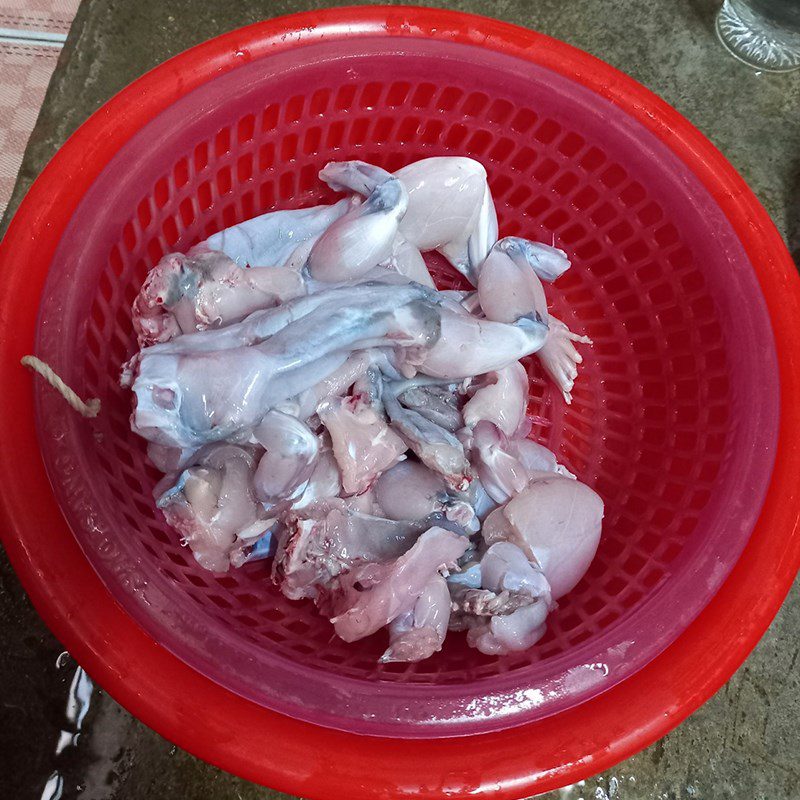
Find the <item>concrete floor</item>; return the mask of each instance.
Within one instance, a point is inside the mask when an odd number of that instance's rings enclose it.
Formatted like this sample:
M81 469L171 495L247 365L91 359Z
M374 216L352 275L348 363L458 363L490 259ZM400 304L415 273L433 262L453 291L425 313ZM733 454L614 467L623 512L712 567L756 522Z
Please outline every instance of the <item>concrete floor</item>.
M800 75L759 75L727 57L712 34L716 0L669 0L645 3L637 0L465 0L431 3L490 15L540 30L593 53L635 77L671 103L713 140L745 177L765 205L795 253L800 250ZM187 755L136 721L103 693L96 689L80 741L57 757L54 750L64 719L66 693L76 667L66 656L55 666L62 648L40 622L4 557L0 561L0 681L0 798L40 798L49 776L57 769L63 779L62 800L159 800L169 796L190 800L241 800L286 797L238 780ZM796 722L800 715L800 592L797 585L770 629L745 665L716 697L659 743L603 775L546 796L554 800L676 800L682 798L749 800L789 800L800 798L800 741ZM131 80L169 56L221 32L273 15L336 4L327 2L232 0L224 4L207 0L84 0L62 55L29 146L11 209L55 150L90 113Z

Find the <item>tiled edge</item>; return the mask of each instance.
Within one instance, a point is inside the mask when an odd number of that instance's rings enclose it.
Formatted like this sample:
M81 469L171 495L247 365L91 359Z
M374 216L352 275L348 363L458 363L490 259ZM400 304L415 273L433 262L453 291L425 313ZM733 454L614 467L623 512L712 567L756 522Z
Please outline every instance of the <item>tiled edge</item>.
M36 121L51 76L55 67L60 50L54 47L0 42L0 217L2 217L11 195L30 134Z
M79 0L0 0L0 29L19 29L66 34L79 5Z

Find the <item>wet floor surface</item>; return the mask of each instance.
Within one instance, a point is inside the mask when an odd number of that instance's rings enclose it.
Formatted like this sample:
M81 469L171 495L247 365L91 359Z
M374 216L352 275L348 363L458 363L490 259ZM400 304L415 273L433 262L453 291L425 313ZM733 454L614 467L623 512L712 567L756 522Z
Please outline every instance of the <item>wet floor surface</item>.
M62 800L163 800L243 800L288 797L236 779L188 755L135 720L87 677L40 622L3 555L0 567L0 798ZM714 0L672 0L662 3L642 3L637 0L472 0L434 4L487 14L541 30L590 51L636 77L675 106L715 142L752 185L794 251L800 247L800 75L758 75L725 56L713 36ZM771 628L748 661L720 693L664 740L605 774L546 796L550 800L610 800L795 800L800 797L800 655L800 592L796 586ZM85 0L75 20L26 155L12 207L57 147L84 118L129 81L167 57L223 31L272 15L335 3L243 0L224 4L211 0L141 0L137 3Z
M0 620L5 646L0 654L0 674L3 684L0 736L0 797L27 800L157 800L172 796L184 800L267 800L289 797L237 779L185 753L133 718L91 680L44 627L22 591L6 562L0 569L0 590L3 599ZM547 800L795 800L800 796L796 722L800 709L800 683L797 633L800 629L800 603L788 602L749 660L719 694L662 741L602 775L544 796Z

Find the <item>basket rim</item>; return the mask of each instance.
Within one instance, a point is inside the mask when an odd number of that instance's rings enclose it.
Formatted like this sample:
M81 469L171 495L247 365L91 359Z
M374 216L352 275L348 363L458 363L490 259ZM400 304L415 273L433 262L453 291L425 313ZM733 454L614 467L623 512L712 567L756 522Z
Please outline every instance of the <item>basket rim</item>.
M19 208L0 247L0 266L7 283L0 300L0 418L6 422L0 460L0 535L13 566L43 619L89 673L118 701L155 730L201 758L248 779L282 790L316 798L433 797L474 794L511 798L542 792L583 779L624 759L665 734L718 690L747 656L777 612L800 565L800 488L793 479L800 470L800 358L793 353L792 338L800 326L800 279L780 235L753 193L719 151L679 113L631 78L585 52L525 28L461 12L402 6L363 6L302 13L261 22L214 38L159 65L116 95L78 129L42 172ZM243 63L305 44L367 36L426 38L487 48L544 66L592 90L630 115L656 136L691 169L719 205L746 250L764 295L773 329L779 365L781 415L777 456L764 506L744 553L715 597L682 635L641 671L606 692L563 713L505 731L463 738L398 740L358 736L293 720L243 699L194 671L147 636L113 599L81 551L55 501L38 451L31 381L21 378L19 358L32 349L42 287L62 233L83 195L114 154L135 132L179 97ZM248 732L247 737L230 737L231 719ZM463 764L469 746L470 770Z

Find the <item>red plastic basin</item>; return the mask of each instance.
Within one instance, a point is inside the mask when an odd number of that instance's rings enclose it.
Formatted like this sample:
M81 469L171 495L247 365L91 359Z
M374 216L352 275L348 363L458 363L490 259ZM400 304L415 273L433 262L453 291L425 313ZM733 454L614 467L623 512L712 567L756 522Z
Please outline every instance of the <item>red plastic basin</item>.
M143 77L97 112L62 149L30 191L1 246L6 289L0 302L2 412L7 436L0 460L4 542L15 567L43 617L84 666L111 694L159 732L216 764L279 789L315 798L474 795L516 797L578 780L651 743L711 695L743 660L778 608L798 567L798 362L791 352L800 296L794 266L765 212L727 162L686 120L634 82L588 55L523 29L455 13L416 9L359 8L286 17L234 32L180 55ZM534 433L605 497L608 513L602 546L588 575L551 619L549 635L529 653L495 660L469 651L454 637L441 655L417 667L376 668L377 640L354 646L330 641L330 629L307 607L287 602L273 591L260 564L220 579L200 570L153 509L142 445L127 430L128 397L115 386L116 369L132 348L129 304L147 269L169 249L182 249L221 227L277 206L300 205L326 198L314 176L329 158L360 157L392 168L422 156L444 153L471 154L487 165L503 232L555 241L573 255L574 268L553 293L554 313L595 340L568 410L531 364L531 409L552 423ZM104 414L92 425L70 414L50 391L21 377L18 358L34 349L84 394L102 397Z

